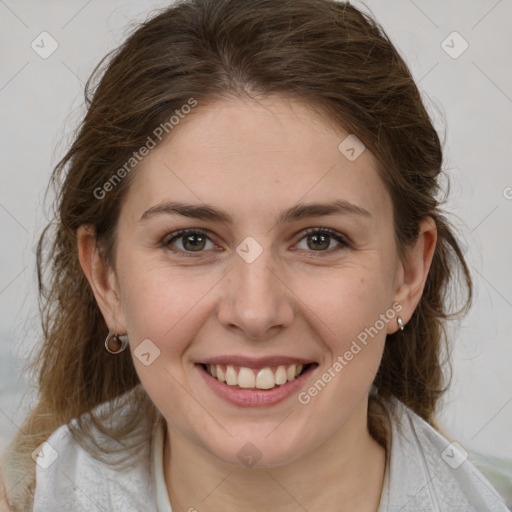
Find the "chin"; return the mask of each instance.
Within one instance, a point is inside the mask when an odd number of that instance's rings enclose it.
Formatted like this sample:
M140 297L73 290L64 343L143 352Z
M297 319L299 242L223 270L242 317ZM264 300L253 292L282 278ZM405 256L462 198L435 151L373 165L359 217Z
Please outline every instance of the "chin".
M265 428L264 431L254 429L243 429L245 434L224 440L221 449L218 445L211 445L211 437L205 445L205 448L212 454L226 463L241 468L245 467L249 469L253 468L262 469L282 466L292 462L301 456L304 446L301 446L301 451L297 450L298 443L293 440L300 440L303 436L292 436L288 430L286 433L286 444L283 443L284 434L275 432L276 436L268 433L275 429L275 424L270 428ZM254 435L249 434L251 430L254 430Z

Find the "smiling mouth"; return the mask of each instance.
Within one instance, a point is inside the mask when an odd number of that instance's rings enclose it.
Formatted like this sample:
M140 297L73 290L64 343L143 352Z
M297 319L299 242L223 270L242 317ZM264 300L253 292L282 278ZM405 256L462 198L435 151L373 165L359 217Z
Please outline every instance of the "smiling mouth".
M283 385L296 379L318 365L317 363L281 365L258 368L251 368L233 365L213 364L206 364L202 363L200 365L206 373L220 382L236 389L256 390L271 390Z

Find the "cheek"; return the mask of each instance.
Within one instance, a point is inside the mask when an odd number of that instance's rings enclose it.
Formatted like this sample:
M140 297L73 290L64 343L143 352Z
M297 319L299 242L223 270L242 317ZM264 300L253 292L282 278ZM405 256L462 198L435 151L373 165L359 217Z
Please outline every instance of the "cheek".
M380 261L372 255L365 264L346 265L342 268L331 270L323 276L315 275L302 279L300 286L300 296L305 298L304 302L316 315L322 322L326 335L325 339L330 341L331 349L342 350L365 329L374 325L379 319L381 314L385 314L392 306L391 286L389 280L384 280L385 272ZM379 321L378 327L382 328Z
M309 404L308 409L321 417L326 414L331 416L335 425L345 421L347 412L352 410L363 398L371 386L379 367L385 343L388 324L396 321L396 312L393 307L391 280L384 277L389 275L388 263L377 252L368 253L356 263L340 268L321 279L311 279L304 290L300 293L307 298L306 304L318 319L315 330L320 333L324 348L325 359L321 363L321 369L311 387L305 390L299 400L301 404Z
M155 403L168 403L171 394L175 403L181 400L180 392L181 386L188 386L190 376L186 362L190 360L190 350L204 324L211 316L211 306L209 299L224 272L214 272L208 266L185 269L170 265L168 261L155 261L150 258L131 258L126 260L122 266L123 288L123 305L133 358L139 378ZM144 366L138 358L144 342L159 356L150 366ZM163 388L168 395L160 397Z
M206 294L211 286L212 276L201 276L196 272L192 273L188 270L181 271L164 261L156 261L142 257L126 258L120 270L120 278L123 283L123 293L122 300L128 328L138 337L147 337L151 334L155 337L155 341L161 342L166 334L176 340L181 338L170 334L175 330L183 328L185 322L181 322Z
M123 305L130 341L130 348L138 376L144 388L157 408L168 418L172 415L172 423L185 429L188 416L198 416L195 421L201 421L186 390L188 385L186 368L182 365L184 355L197 334L200 319L198 315L201 309L198 305L214 283L211 275L209 276L191 278L190 273L182 272L148 258L139 260L133 256L124 260L119 272L123 285Z
M380 272L370 272L367 268L355 267L341 272L324 287L323 292L318 289L309 295L308 304L320 320L316 330L322 333L326 359L322 361L320 370L309 387L303 390L298 397L299 403L305 407L311 417L330 417L330 428L334 429L345 422L368 392L379 368L386 339L386 330L389 323L396 321L396 312L392 305L388 284L379 279ZM307 430L313 439L316 434L313 430Z

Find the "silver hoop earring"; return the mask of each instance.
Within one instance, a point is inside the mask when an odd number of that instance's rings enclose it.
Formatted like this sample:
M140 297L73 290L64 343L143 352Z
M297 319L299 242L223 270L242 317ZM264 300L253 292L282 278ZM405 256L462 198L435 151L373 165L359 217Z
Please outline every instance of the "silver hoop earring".
M111 354L115 355L123 352L126 348L128 344L128 339L127 335L110 334L110 332L105 341L105 349Z
M400 330L403 331L405 327L403 320L399 315L397 318L397 322Z

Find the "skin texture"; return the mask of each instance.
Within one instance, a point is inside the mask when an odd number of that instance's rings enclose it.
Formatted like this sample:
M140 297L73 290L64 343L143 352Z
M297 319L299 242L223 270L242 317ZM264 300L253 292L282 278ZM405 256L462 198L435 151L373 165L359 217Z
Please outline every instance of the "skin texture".
M117 255L114 269L107 267L98 255L91 226L82 226L78 233L80 261L111 332L128 333L131 353L147 338L161 351L159 357L148 367L133 357L141 382L168 423L163 465L173 511L186 511L194 507L202 511L276 510L375 511L378 507L385 470L385 450L372 439L367 430L368 394L382 357L386 335L397 330L396 316L305 406L294 395L271 407L243 408L223 401L206 386L194 363L218 355L242 355L253 357L280 355L305 358L319 364L302 389L316 381L367 327L371 326L397 302L401 304L400 314L406 324L421 297L436 242L436 226L430 217L422 222L417 242L401 262L394 242L392 202L377 173L377 160L367 149L354 161L349 161L337 148L349 134L333 125L308 106L282 96L268 96L259 101L231 98L200 105L172 131L170 137L141 162L121 209L117 237ZM299 203L326 203L340 198L367 210L372 217L343 213L278 224L277 214ZM170 200L201 205L206 203L227 211L233 218L233 224L162 214L139 220L147 209ZM185 238L173 240L174 252L162 243L171 240L170 233L189 228L203 228L208 235L199 252L184 248ZM303 230L310 228L331 228L348 239L348 246L330 237L319 249ZM263 252L252 264L241 258L235 249L249 236L257 241ZM259 448L262 457L252 469L243 466L236 454L249 441Z

